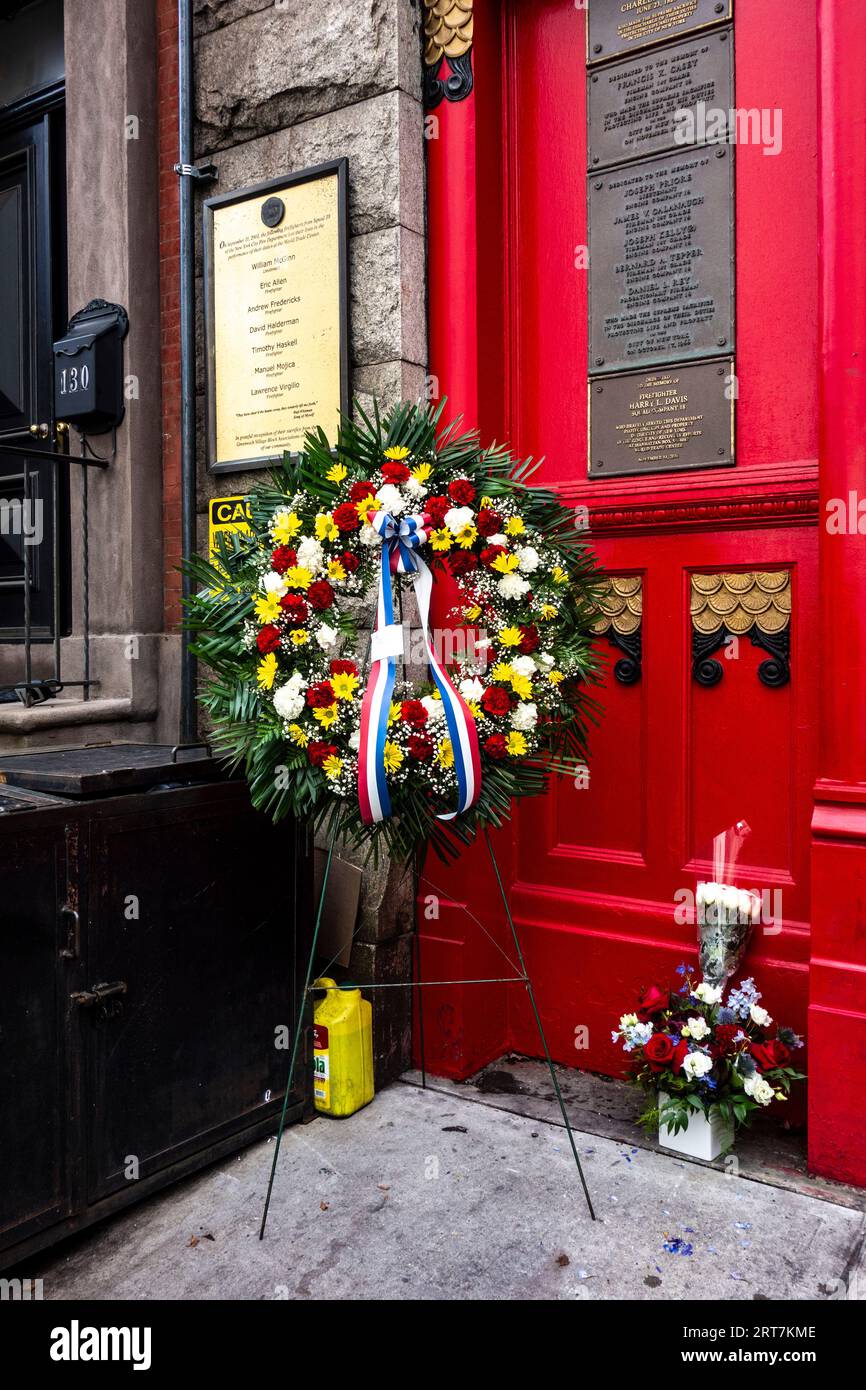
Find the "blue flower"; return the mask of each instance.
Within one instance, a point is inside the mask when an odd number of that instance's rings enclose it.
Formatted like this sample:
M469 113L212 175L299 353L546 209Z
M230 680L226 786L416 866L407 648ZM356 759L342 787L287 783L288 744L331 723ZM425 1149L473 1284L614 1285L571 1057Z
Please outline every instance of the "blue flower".
M718 1011L716 1022L719 1024L729 1025L734 1023L735 1017L734 1011L730 1008L726 1007L720 1007Z
M729 991L728 1006L737 1017L744 1019L749 1018L751 1007L761 999L761 993L756 989L754 979L750 977L740 982L740 988Z
M682 977L686 975L688 967L685 963L681 963L676 969L676 974Z

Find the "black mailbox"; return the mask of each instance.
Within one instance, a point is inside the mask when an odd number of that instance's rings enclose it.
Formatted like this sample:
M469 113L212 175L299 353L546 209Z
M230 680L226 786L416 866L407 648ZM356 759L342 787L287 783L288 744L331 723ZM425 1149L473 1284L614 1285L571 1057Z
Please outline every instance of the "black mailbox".
M121 306L101 300L94 300L70 318L66 337L53 344L54 376L54 412L56 418L76 425L84 433L102 433L118 425L124 416L122 344L128 330L128 316Z

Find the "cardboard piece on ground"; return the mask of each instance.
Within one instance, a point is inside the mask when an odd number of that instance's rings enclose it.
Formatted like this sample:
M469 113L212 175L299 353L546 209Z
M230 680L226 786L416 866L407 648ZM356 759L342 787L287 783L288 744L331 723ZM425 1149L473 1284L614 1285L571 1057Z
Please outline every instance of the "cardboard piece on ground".
M352 939L357 920L363 871L358 867L333 855L324 900L319 937L318 954L334 964L348 968L351 953ZM315 893L317 902L320 895L327 855L325 850L317 848L315 852Z

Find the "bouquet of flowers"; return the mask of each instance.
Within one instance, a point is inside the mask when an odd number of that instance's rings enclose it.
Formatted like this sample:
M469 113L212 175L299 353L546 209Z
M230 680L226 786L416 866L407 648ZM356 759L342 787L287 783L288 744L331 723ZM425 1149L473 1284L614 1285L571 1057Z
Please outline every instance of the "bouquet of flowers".
M716 1107L724 1119L737 1125L748 1125L753 1112L788 1097L792 1083L806 1078L791 1065L792 1054L804 1043L791 1029L774 1025L770 1014L760 1005L761 996L752 978L745 979L723 999L723 987L695 981L686 964L676 969L682 983L673 990L653 984L639 996L636 1011L623 1015L612 1037L631 1058L634 1081L643 1088L667 1096L660 1110L655 1097L638 1121L648 1130L658 1125L676 1134L687 1128L692 1113L702 1112L707 1118Z
M714 881L697 883L696 910L700 966L704 982L709 985L723 988L736 971L745 953L754 925L760 920L762 901L755 892L735 887L730 880L734 877L740 849L752 830L744 820L713 838L713 859Z

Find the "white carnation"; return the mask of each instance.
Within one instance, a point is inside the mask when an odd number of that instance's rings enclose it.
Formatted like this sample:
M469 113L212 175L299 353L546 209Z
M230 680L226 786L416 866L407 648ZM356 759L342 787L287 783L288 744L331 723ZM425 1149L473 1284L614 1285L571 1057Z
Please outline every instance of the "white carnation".
M276 713L285 720L293 720L299 717L304 710L305 702L305 696L298 686L291 682L278 688L274 693L273 702Z
M689 1079L694 1079L704 1075L711 1070L713 1063L711 1058L702 1052L696 1052L687 1054L681 1068Z
M393 516L399 516L405 509L406 504L397 486L386 482L375 494L381 510L385 510Z
M461 695L468 701L479 702L484 691L484 687L482 681L477 677L463 679L458 686Z
M413 476L409 478L404 485L407 491L414 496L421 497L426 496L429 488Z
M445 720L445 711L442 701L436 699L431 696L424 696L421 701L428 713L430 722L434 723Z
M330 650L336 644L338 636L338 631L333 627L323 622L319 627L315 634L316 641L323 650Z
M500 594L506 599L517 599L523 596L529 589L529 582L515 573L504 574L498 582L497 587Z
M520 570L529 573L534 572L538 567L540 559L538 552L534 547L528 546L517 550Z
M267 593L274 593L281 598L287 591L288 586L284 576L275 571L271 571L263 575L260 583L263 590Z
M530 655L522 655L514 658L509 662L514 672L521 675L532 676L537 669L535 660Z
M550 653L544 652L536 654L536 660L539 667L544 670L549 670L553 668L555 664L555 659Z
M497 533L487 538L487 545L498 545L507 546L508 542L508 539L506 535L502 533Z
M308 569L314 575L319 572L323 565L324 553L321 545L315 538L304 538L297 547L298 565Z
M360 749L360 728L356 728L349 737L348 741L349 747L356 752Z
M473 522L474 518L474 514L471 508L467 507L450 508L449 511L445 513L444 520L445 525L452 533L457 534L467 525Z
M525 732L535 729L538 719L538 708L534 702L520 702L512 712L510 720L512 727L518 731Z
M360 536L360 543L366 546L373 546L381 539L378 532L372 526L365 524L361 527Z

